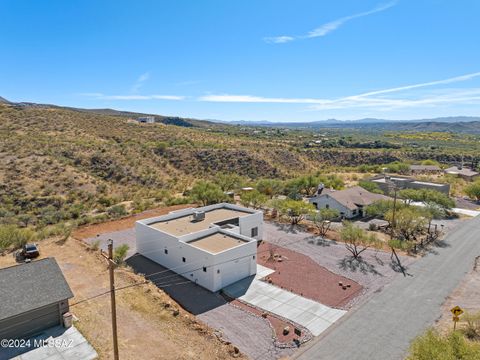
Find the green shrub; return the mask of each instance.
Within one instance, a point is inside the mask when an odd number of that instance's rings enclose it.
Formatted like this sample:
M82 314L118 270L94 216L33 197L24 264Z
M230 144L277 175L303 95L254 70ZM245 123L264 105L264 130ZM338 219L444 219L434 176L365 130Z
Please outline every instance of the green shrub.
M430 328L426 333L415 339L410 348L410 354L406 359L408 360L478 360L480 356L480 344L467 341L459 332L453 332L446 336L442 336Z
M28 228L20 228L14 225L2 225L0 228L0 251L7 249L11 247L15 248L19 248L25 244L33 241L37 238L37 234L32 230Z
M129 246L126 244L122 244L114 249L114 253L113 255L114 261L118 264L123 264L126 256L129 249Z
M108 208L107 211L108 214L113 217L119 217L127 215L128 213L126 210L124 205L122 204L117 204L119 205L115 205Z

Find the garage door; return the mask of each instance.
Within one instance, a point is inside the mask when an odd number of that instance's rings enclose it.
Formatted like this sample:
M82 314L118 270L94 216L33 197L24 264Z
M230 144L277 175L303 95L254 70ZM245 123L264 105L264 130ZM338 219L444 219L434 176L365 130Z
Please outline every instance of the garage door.
M28 337L39 333L46 329L61 323L60 320L59 308L58 304L54 304L25 313L6 320L0 321L0 339L11 339Z
M240 259L227 263L225 267L221 270L222 282L222 288L242 279L250 275L250 257L244 259Z

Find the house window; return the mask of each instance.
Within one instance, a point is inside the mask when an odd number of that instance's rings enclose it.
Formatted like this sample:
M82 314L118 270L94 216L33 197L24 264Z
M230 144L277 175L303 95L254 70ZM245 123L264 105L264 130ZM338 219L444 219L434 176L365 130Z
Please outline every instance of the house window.
M254 254L253 257L254 261L256 258L256 256Z
M203 272L207 272L207 267L203 267Z
M167 254L168 254L168 249L164 249L164 253Z
M357 210L356 209L352 211L352 214L355 215L357 214Z
M185 262L186 262L186 258L184 257L182 257L182 261Z
M220 269L217 269L217 274L220 274Z
M255 237L258 236L258 227L255 227L251 229L251 237Z
M329 204L326 204L325 207L327 209L329 209Z

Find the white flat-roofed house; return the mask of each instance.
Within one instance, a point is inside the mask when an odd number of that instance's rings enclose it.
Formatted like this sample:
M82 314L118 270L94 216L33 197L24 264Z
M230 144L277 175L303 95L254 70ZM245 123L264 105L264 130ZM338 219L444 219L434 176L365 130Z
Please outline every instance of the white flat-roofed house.
M447 174L456 176L462 178L467 181L474 181L479 178L480 178L480 173L467 167L461 166L454 166L449 168L445 169L445 173Z
M257 242L262 239L263 225L263 213L258 211L231 204L223 203L197 208L190 208L172 212L163 216L136 221L136 245L138 253L179 274L205 288L214 292L219 290L226 286L256 273Z
M142 116L137 118L137 121L141 123L155 123L155 117L153 116Z

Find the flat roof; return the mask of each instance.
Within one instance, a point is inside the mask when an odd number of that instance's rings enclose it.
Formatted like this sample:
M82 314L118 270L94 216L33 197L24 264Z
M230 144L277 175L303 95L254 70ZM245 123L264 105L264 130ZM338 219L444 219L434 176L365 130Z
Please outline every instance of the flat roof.
M390 180L401 181L413 181L413 179L409 178L394 177L390 177ZM372 181L377 182L385 183L386 181L387 180L383 177L376 179L372 179Z
M248 241L223 233L218 232L211 235L206 236L202 238L196 239L187 243L193 246L198 248L215 254L238 246L242 244L247 243Z
M205 212L205 219L201 221L192 221L193 217L193 213L175 218L168 220L159 221L148 224L149 226L154 228L176 236L180 236L191 233L207 229L213 223L217 223L226 220L237 218L251 214L251 212L236 210L225 208L218 208Z

